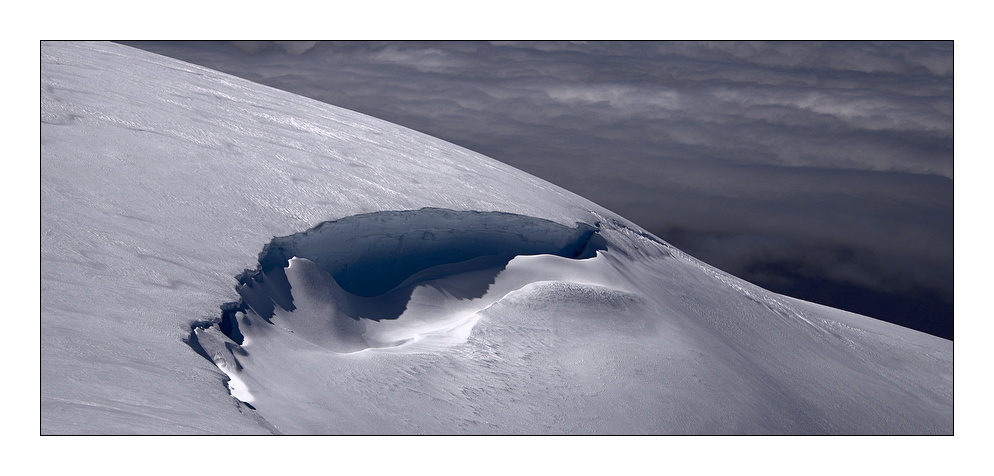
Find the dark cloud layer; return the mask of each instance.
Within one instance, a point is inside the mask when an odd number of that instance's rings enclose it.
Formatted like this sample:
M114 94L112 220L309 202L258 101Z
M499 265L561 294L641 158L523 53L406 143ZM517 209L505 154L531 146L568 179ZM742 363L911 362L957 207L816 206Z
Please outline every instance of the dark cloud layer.
M398 123L467 147L544 178L614 210L701 259L772 290L858 312L951 338L953 281L953 47L951 42L316 42L143 42L130 44Z

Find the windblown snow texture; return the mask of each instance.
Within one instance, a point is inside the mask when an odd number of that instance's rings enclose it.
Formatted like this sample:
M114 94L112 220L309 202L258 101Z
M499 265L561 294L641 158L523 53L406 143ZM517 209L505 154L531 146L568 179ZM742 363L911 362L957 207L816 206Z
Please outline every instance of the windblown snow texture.
M42 45L41 433L48 434L99 433L490 434L735 434L744 433L943 434L952 433L952 349L949 341L861 316L774 294L701 263L604 208L494 160L398 126L181 62L110 43L46 43Z

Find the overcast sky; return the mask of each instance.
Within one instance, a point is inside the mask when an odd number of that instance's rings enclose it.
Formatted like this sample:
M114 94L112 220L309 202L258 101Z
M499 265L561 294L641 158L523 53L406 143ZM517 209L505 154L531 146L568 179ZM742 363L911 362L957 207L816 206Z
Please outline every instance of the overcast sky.
M132 42L126 43L394 122L469 148L553 182L617 212L700 259L771 290L881 318L951 339L953 280L953 43L779 42L589 42L496 43L492 42Z

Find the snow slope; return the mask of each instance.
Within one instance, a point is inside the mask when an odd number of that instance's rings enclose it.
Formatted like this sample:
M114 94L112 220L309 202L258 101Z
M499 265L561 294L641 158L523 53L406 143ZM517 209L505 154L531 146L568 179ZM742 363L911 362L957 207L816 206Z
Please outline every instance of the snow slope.
M399 126L175 60L110 43L43 43L41 71L41 433L88 433L318 433L322 434L503 433L655 433L856 433L947 434L952 432L952 342L890 324L770 293L695 260L619 216L565 190L483 156Z

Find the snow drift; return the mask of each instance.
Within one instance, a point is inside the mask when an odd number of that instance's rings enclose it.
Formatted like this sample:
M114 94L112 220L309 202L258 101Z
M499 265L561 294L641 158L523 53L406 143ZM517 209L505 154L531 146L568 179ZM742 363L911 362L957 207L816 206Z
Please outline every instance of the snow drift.
M118 45L103 43L42 43L42 174L41 433L554 434L753 434L943 434L952 432L952 344L948 341L861 316L773 294L697 261L607 209L498 162L408 129L202 68Z

